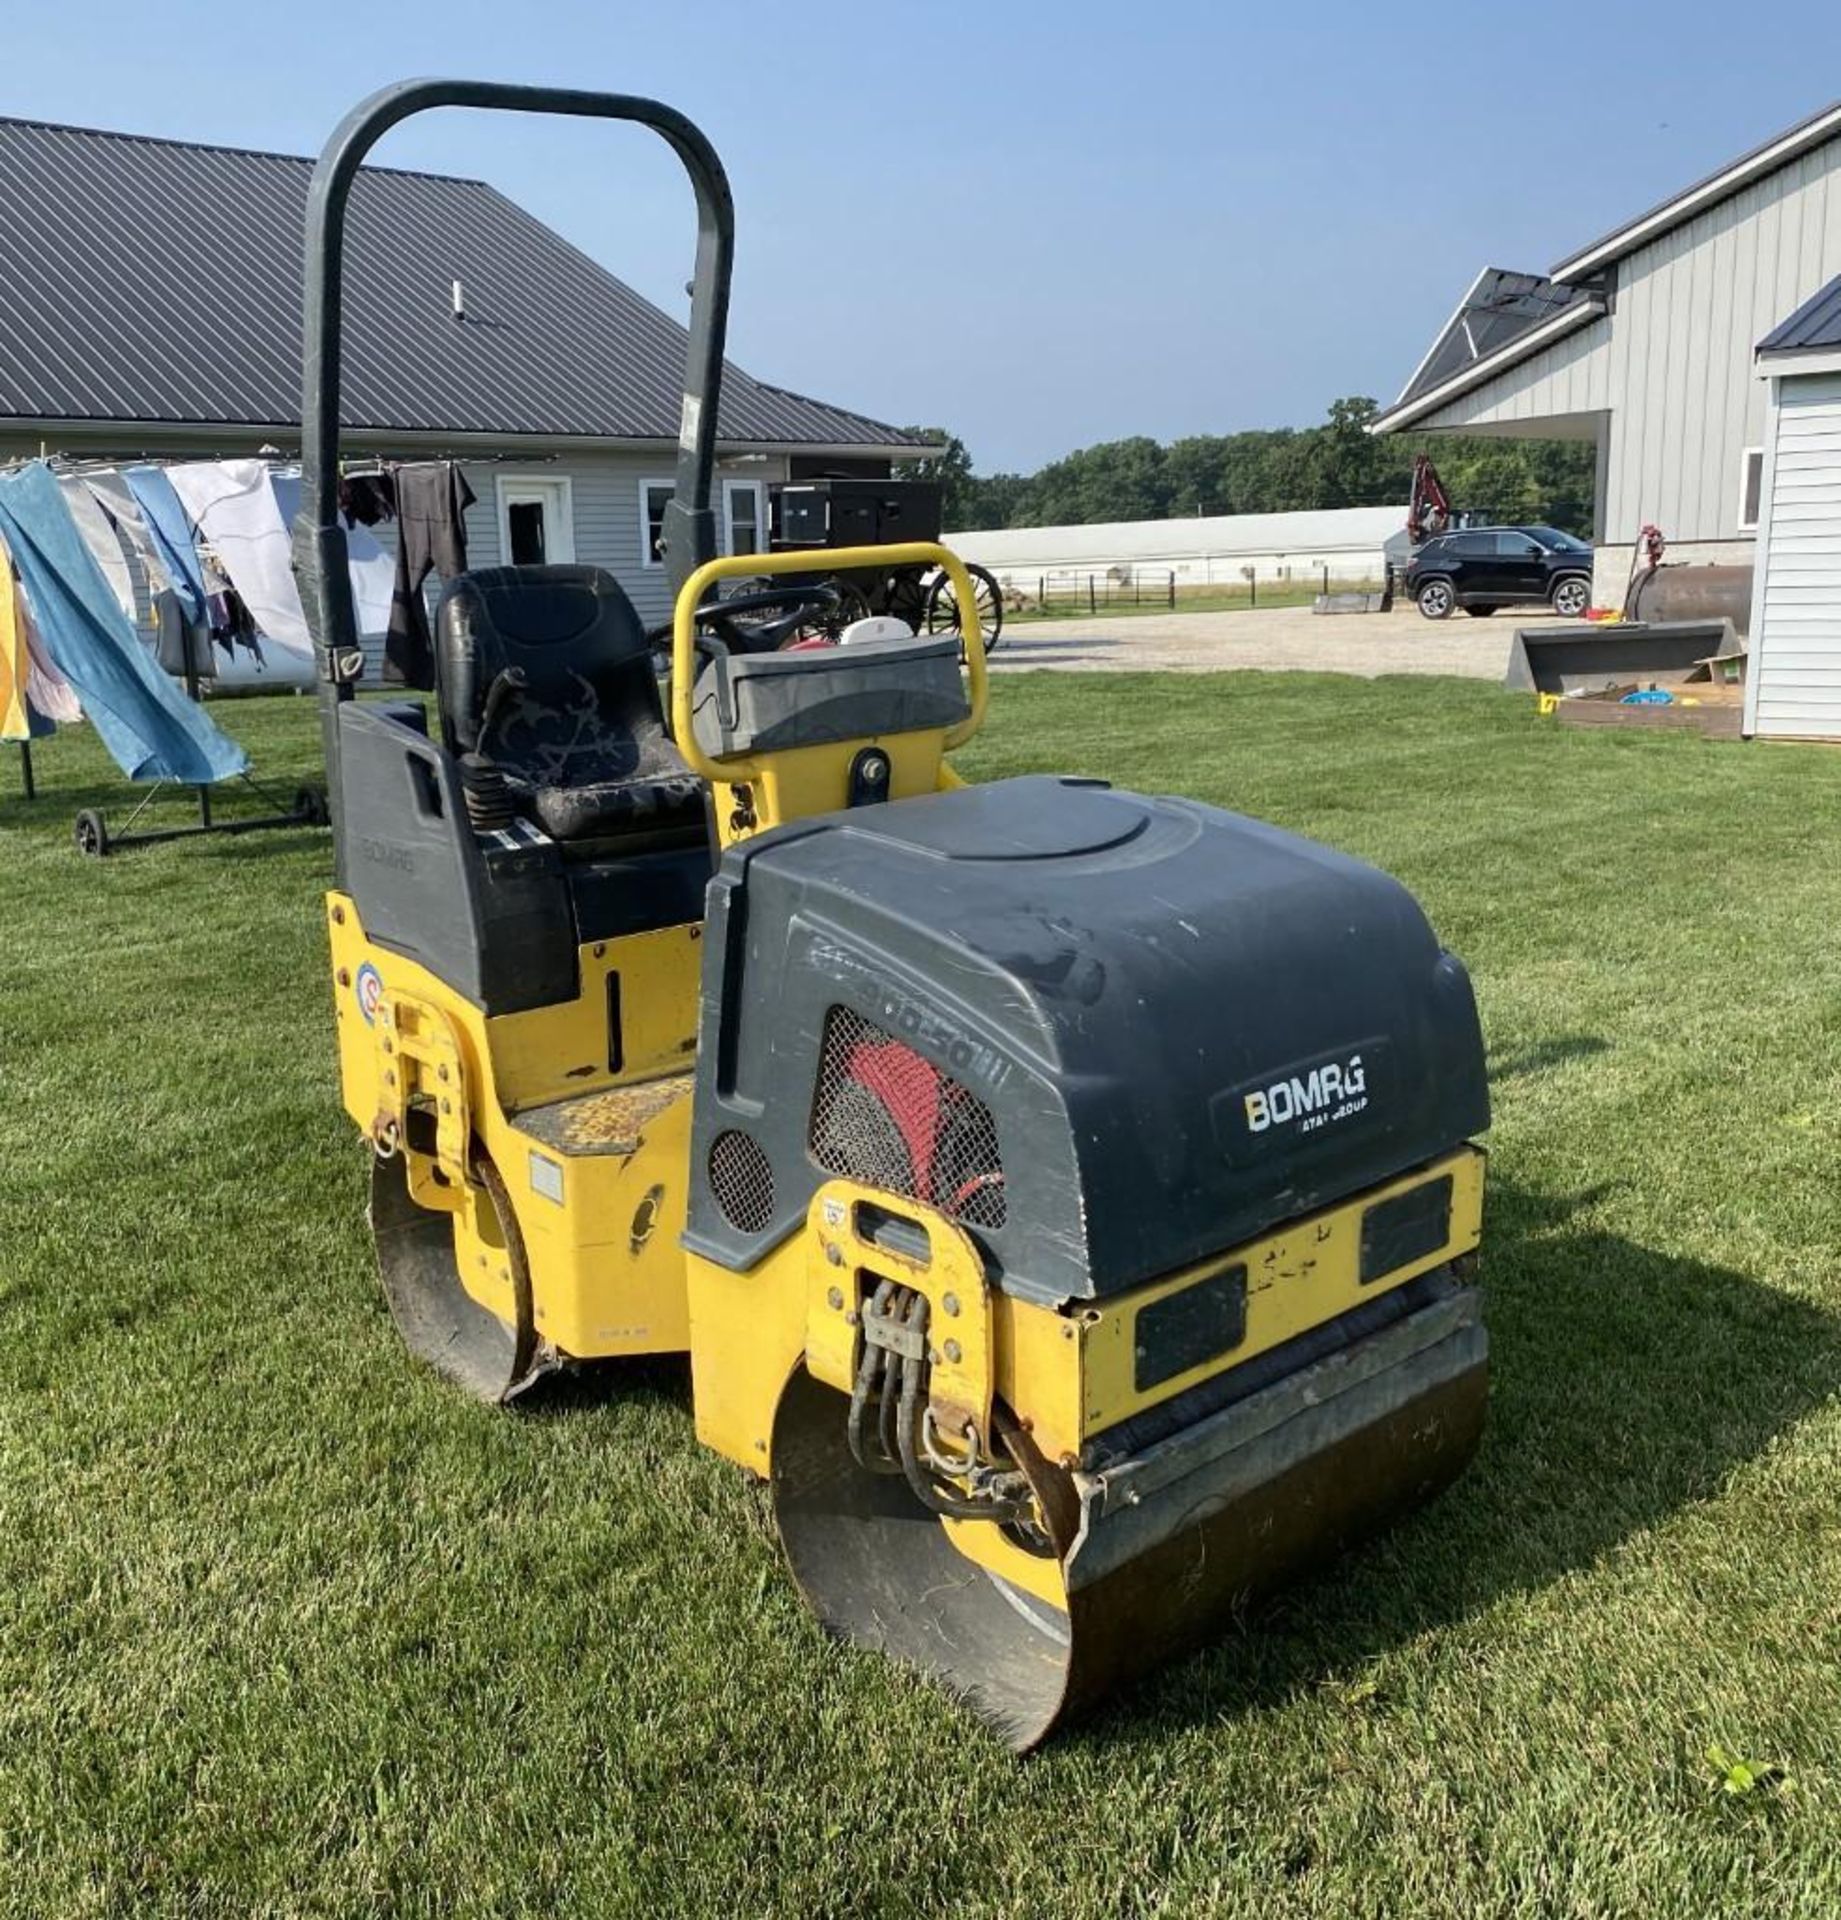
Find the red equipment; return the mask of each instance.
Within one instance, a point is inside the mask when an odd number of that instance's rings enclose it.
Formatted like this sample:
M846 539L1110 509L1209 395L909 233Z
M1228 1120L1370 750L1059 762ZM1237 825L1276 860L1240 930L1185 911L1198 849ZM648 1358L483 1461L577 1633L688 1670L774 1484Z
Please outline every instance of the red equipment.
M1414 458L1409 513L1406 528L1410 541L1416 546L1444 531L1451 521L1450 502L1430 456L1422 453Z

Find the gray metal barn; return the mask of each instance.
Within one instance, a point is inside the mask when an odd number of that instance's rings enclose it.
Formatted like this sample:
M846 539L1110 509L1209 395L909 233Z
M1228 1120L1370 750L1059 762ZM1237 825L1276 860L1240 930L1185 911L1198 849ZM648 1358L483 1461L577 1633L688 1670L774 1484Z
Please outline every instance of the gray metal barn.
M1833 280L1758 344L1757 369L1768 387L1745 730L1762 735L1841 738L1841 277Z
M1484 270L1375 429L1591 440L1597 448L1596 598L1620 603L1639 529L1652 522L1666 531L1671 559L1751 562L1763 495L1768 397L1752 365L1755 343L1841 271L1841 103L1830 106L1564 258L1545 275Z

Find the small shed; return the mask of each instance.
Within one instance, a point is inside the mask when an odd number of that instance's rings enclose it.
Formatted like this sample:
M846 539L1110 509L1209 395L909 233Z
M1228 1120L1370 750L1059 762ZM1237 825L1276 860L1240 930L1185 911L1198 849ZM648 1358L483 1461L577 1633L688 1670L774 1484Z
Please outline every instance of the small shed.
M1769 384L1745 727L1748 734L1841 740L1841 281L1834 278L1758 344L1757 371Z

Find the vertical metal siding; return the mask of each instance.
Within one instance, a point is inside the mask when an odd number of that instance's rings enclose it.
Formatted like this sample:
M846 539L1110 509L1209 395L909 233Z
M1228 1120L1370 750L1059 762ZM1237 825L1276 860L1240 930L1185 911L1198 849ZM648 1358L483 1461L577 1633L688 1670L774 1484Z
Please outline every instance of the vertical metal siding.
M1841 738L1841 375L1783 380L1770 464L1770 494L1762 541L1753 728L1759 734Z
M1753 365L1754 345L1841 269L1841 138L1835 138L1617 263L1615 309L1611 315L1452 403L1424 424L1437 430L1525 423L1532 433L1543 418L1609 411L1600 537L1607 545L1632 543L1644 522L1655 521L1677 542L1738 539L1742 453L1763 443L1767 395Z

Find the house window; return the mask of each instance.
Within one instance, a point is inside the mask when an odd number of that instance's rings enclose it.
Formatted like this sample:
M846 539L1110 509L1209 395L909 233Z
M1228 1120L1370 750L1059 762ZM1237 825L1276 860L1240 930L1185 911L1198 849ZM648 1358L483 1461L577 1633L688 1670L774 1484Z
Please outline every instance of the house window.
M497 476L498 514L502 563L521 566L570 563L575 559L572 484L567 476L529 476L506 473Z
M749 554L767 551L766 489L762 481L726 479L722 483L722 551L728 554ZM675 481L666 479L647 479L640 481L640 503L644 529L643 566L654 569L663 565L662 536L666 507L675 494Z
M725 479L723 483L725 550L730 555L759 553L766 549L765 528L766 517L763 483L757 480Z
M1755 531L1760 519L1764 457L1763 448L1748 448L1743 452L1739 516L1738 523L1740 531Z
M640 481L640 502L643 531L642 565L650 570L663 566L662 538L665 510L675 491L675 484L673 480L645 479Z

